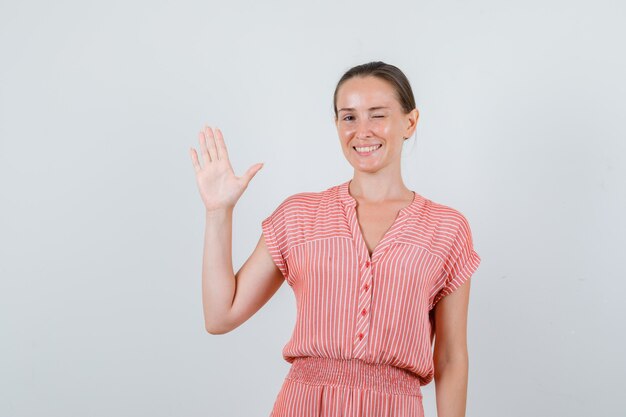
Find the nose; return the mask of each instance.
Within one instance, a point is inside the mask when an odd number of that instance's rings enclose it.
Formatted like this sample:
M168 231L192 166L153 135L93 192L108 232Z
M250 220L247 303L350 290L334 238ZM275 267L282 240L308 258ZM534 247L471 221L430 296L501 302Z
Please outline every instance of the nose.
M359 118L361 119L357 121L355 128L355 135L357 139L371 137L371 129L370 120L367 118Z

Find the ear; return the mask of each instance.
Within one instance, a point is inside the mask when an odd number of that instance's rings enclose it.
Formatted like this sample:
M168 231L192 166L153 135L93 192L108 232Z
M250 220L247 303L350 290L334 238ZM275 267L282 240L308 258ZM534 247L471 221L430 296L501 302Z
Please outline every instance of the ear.
M415 131L416 127L419 117L419 112L416 108L407 114L407 128L405 132L405 135L407 138L411 136Z

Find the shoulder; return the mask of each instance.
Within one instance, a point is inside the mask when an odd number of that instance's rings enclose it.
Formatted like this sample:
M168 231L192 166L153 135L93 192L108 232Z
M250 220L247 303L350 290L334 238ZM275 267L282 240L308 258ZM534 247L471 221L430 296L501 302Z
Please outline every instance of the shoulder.
M338 186L333 186L320 191L305 191L292 194L284 198L277 206L277 210L296 212L304 212L318 209L320 205L326 202L334 200L337 193Z
M300 192L298 193L292 194L284 198L278 205L276 209L285 212L300 212L305 211L316 205L320 197L318 192Z
M312 215L319 212L321 207L326 205L333 200L336 193L336 187L331 187L321 191L305 191L291 194L283 198L274 210L273 216L296 217L302 218L308 214Z
M428 199L425 199L425 202L423 206L423 215L426 221L431 224L434 229L438 231L444 236L452 236L460 234L470 234L470 226L467 217L458 209L445 204Z

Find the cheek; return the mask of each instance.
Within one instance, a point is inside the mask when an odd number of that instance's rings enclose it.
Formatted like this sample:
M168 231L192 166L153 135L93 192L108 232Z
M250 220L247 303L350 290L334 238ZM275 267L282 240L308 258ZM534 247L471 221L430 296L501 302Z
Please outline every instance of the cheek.
M376 125L376 131L380 132L382 134L388 134L392 131L392 127L391 124L382 122Z
M342 126L344 127L340 127L338 131L341 138L349 137L354 134L354 129L350 127Z

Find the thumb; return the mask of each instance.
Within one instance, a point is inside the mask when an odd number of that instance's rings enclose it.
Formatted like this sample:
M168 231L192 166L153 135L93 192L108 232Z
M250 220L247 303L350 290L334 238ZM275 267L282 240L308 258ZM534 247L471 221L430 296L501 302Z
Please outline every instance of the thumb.
M246 186L261 168L263 167L264 163L258 163L253 165L244 173L243 177L245 181Z

